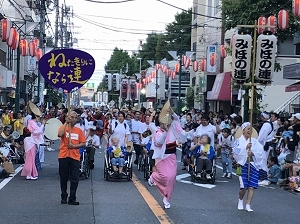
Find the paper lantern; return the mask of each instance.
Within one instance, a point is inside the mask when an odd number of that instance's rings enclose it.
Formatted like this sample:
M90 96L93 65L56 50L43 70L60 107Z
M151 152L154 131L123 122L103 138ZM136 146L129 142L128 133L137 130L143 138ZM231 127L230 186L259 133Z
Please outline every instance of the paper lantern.
M198 61L194 61L192 64L193 70L195 72L197 72L199 69L199 62Z
M200 70L204 72L206 67L206 59L201 59L200 62Z
M288 27L289 17L288 11L284 9L283 9L279 11L278 16L278 25L279 29L284 30Z
M215 66L216 62L216 54L214 53L213 52L210 56L210 64L211 66Z
M171 77L171 74L172 72L169 68L167 71L167 76L170 77Z
M160 64L156 64L155 66L155 70L159 70L161 65Z
M40 47L39 46L39 39L35 37L33 40L34 43L36 48Z
M267 18L263 17L265 16L260 16L258 19L258 26L257 30L258 34L262 34L263 32L264 31L265 31L267 23Z
M230 47L232 50L232 44L233 38L235 34L234 33L231 37L230 42Z
M175 66L175 71L177 74L180 70L180 63L177 63Z
M37 60L41 60L39 59L43 56L43 52L41 48L37 48L36 51L35 55L36 55Z
M5 40L9 38L10 32L11 24L10 20L9 20L5 18L1 20L2 31L1 35L2 33L2 40Z
M7 45L13 49L14 50L16 49L19 43L19 33L18 33L16 28L12 27L10 29L10 33L8 38L6 40Z
M293 14L297 17L300 15L300 0L293 0L292 5Z
M20 50L20 54L23 56L27 56L29 51L28 46L28 41L25 39L21 39L19 45Z
M189 58L185 55L183 55L182 58L182 63L183 65L187 62L185 61Z
M190 64L191 60L188 58L186 58L186 60L184 64L184 66L187 70L190 66Z
M255 76L262 82L270 82L272 78L274 72L275 62L276 53L277 39L275 35L260 35L257 39L256 63L256 65Z
M174 80L176 75L176 73L177 72L173 71L171 73L171 79Z
M163 71L163 73L167 74L167 70L168 68L165 64L162 71Z
M34 42L32 41L30 41L29 46L29 55L32 57L34 57L36 52L36 46Z
M225 45L221 45L220 48L220 53L222 58L224 58L228 55L227 54L226 50Z
M272 32L273 34L277 32L277 27L276 29L277 25L277 18L273 15L272 15L268 17L268 30Z
M249 77L250 73L251 63L252 39L251 35L246 35L236 34L233 39L233 45L232 52L234 52L232 55L232 78L236 80L240 83L245 82L245 80Z

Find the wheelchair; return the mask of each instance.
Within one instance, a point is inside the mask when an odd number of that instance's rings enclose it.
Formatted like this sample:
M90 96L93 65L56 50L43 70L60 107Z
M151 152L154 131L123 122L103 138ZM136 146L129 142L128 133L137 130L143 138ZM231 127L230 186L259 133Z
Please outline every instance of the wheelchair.
M89 155L90 149L91 151L91 146L86 146L88 147L82 148L80 150L81 157L80 160L80 177L82 177L84 179L88 179L90 175L91 171L90 166Z
M113 180L127 179L127 181L130 181L132 178L132 164L133 158L132 151L127 150L127 155L124 157L125 161L124 168L123 166L122 176L121 178L114 176L114 171L111 162L111 156L105 149L104 158L104 178L106 181ZM117 164L117 169L119 169L119 167Z
M189 172L191 176L191 182L201 182L214 184L215 183L216 173L216 156L213 157L213 159L211 159L212 165L212 170L210 175L211 179L207 179L207 175L205 171L205 165L204 165L202 170L200 173L200 177L198 177L196 172L197 168L197 158L200 158L192 156L189 160Z

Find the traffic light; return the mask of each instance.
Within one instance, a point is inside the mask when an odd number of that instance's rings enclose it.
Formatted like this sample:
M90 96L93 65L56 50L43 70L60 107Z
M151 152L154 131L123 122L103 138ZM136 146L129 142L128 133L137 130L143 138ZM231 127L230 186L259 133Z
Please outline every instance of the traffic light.
M104 76L104 79L105 87L107 91L111 91L112 89L112 75L110 73L106 73Z
M124 80L126 79L122 80L121 89L121 97L124 101L125 100L127 99L128 87L128 82L127 81L129 80Z
M131 100L136 100L137 98L137 84L135 80L131 80L130 87L130 96Z
M114 73L112 77L112 82L113 90L115 91L119 91L120 89L120 75L118 73Z

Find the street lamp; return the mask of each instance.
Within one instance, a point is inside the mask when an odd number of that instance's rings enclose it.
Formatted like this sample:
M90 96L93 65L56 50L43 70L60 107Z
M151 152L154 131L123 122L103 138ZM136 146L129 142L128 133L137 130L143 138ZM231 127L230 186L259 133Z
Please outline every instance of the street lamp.
M137 60L139 60L139 71L141 74L141 64L142 58L139 58L138 56Z

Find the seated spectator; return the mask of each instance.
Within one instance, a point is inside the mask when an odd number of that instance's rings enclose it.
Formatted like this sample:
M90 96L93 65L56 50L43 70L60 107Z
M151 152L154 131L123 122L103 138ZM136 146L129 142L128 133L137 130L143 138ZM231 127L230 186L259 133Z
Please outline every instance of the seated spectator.
M280 166L279 166L277 157L271 157L269 160L268 166L269 168L268 181L268 185L274 183L276 184L281 175L281 171Z
M120 146L118 138L114 137L112 137L111 140L112 145L107 149L107 153L111 156L111 163L113 167L114 172L114 176L118 176L120 178L122 177L122 173L124 165L125 165L125 161L127 153L127 152L125 148ZM119 166L118 168L116 167Z
M207 179L211 179L212 164L212 160L214 157L215 152L213 146L210 145L210 139L208 135L202 135L200 138L200 156L201 157L197 158L197 167L196 169L197 177L201 177L201 173L204 167L205 167L206 177Z

